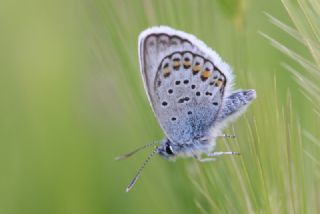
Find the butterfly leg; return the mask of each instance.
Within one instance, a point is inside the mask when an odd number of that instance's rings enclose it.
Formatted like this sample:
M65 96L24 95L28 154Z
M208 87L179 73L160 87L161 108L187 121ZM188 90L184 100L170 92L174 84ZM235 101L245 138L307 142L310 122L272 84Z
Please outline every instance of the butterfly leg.
M200 162L207 162L214 161L217 159L215 158L201 158L200 156L196 155L194 156L195 158L196 159Z
M207 162L214 161L217 159L215 158L211 158L214 157L225 155L240 155L240 152L215 152L207 154L208 158L201 158L201 157L197 155L194 156L198 161L203 162Z
M231 139L232 138L233 139L237 137L235 135L221 134L220 134L215 137L220 138L230 138ZM203 141L207 141L210 139L208 137L204 137L199 140Z
M240 152L215 152L207 154L209 158L210 157L214 157L224 155L240 155Z
M215 158L201 158L203 159L198 159L198 161L203 162L207 162L214 161L217 159Z
M226 138L236 138L236 136L235 135L221 134L222 135L218 135L217 137Z

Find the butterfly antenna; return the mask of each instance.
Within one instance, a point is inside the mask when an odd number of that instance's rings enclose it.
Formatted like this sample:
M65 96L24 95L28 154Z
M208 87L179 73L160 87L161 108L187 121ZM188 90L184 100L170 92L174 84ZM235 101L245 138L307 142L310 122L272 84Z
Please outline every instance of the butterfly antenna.
M117 160L123 160L128 158L138 152L144 149L152 146L156 144L157 144L161 143L157 141L156 142L150 143L140 147L130 152L119 156L114 159Z
M154 151L150 154L149 155L145 160L142 165L138 170L136 174L129 184L126 189L126 192L129 192L136 182L140 175L142 171L145 167L146 165L155 154L156 154L158 147L156 147Z

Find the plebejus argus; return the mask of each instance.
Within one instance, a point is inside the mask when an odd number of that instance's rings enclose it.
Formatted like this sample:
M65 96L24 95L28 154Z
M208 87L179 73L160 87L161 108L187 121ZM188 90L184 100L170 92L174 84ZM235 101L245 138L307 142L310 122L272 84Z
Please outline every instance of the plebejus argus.
M189 156L194 157L200 161L209 161L215 159L211 157L228 154L240 154L237 152L212 152L215 146L216 138L221 136L221 130L225 127L227 123L235 119L244 112L246 108L256 97L256 92L253 90L232 90L233 82L233 75L231 70L227 64L223 62L219 55L194 36L165 26L148 28L140 34L138 43L140 66L146 92L153 110L166 136L162 141L148 144L129 153L119 157L116 159L124 159L139 151L144 148L158 144L155 149L148 157L138 171L136 175L125 190L129 191L135 183L144 167L153 155L157 153L161 156L168 159L174 159L178 156ZM201 156L204 152L208 157L202 159Z

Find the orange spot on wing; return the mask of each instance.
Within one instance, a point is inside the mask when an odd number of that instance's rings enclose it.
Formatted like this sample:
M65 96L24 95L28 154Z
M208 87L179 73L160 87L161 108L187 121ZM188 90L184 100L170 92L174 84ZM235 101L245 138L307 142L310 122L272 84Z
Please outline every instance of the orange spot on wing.
M204 71L202 74L203 77L207 78L211 76L211 72L209 71Z
M222 85L222 81L219 81L219 80L215 82L214 86L216 87L220 87Z
M221 85L225 83L225 80L220 78L216 81L220 82L218 83L221 84Z
M211 75L211 71L207 68L206 67L205 71L203 71L201 75L201 79L204 81L208 79Z
M192 70L193 72L193 74L195 74L199 72L201 68L200 65L195 65Z
M171 71L170 70L168 67L163 69L163 74L165 77L169 76Z
M191 62L189 61L184 61L183 64L185 68L189 68L191 66Z

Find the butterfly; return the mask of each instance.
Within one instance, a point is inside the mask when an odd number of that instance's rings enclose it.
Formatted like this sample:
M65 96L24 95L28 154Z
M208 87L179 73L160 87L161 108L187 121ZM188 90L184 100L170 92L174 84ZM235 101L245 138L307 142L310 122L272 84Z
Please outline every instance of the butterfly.
M234 154L240 154L237 152L214 152L217 138L223 136L221 130L230 122L234 120L241 115L256 97L256 90L233 90L233 83L234 76L230 67L220 58L218 54L201 41L192 35L166 26L148 28L140 34L138 42L138 51L141 73L148 99L155 115L166 137L159 142L148 144L122 156L117 157L116 159L124 159L147 147L156 145L154 151L149 155L128 186L126 190L128 192L133 187L145 166L152 157L157 154L167 159L174 159L179 156L193 157L200 161L207 161L214 160L216 156ZM207 157L201 158L201 154L206 154Z

